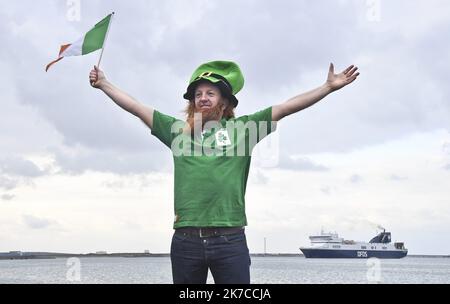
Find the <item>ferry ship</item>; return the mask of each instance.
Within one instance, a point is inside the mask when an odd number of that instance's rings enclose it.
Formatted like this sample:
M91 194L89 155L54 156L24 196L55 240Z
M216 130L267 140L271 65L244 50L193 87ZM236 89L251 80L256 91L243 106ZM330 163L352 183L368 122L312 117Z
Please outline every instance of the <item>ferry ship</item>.
M309 237L311 243L311 247L300 247L300 249L306 258L371 258L394 259L406 257L408 251L405 247L403 242L399 242L391 243L391 232L386 232L383 228L383 232L379 233L368 242L356 242L352 240L346 240L342 238L336 233L324 233L322 230L320 235L313 235Z

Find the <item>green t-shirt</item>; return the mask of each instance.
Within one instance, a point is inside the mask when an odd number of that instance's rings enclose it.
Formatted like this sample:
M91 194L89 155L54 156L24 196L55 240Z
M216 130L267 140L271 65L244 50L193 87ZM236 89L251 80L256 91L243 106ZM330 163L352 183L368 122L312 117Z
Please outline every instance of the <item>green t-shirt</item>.
M256 144L276 128L271 119L272 113L272 107L253 114L227 120L223 119L219 122L211 125L206 124L206 133L198 132L193 135L183 132L185 122L154 110L152 133L172 150L175 171L174 176L174 201L175 215L174 228L189 226L206 227L243 226L247 225L245 210L245 194L251 159L251 152Z

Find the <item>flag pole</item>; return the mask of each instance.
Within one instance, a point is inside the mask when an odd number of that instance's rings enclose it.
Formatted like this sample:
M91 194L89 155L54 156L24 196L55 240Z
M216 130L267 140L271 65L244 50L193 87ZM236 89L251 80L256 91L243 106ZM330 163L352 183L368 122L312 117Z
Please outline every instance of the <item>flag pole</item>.
M100 63L102 58L103 52L105 47L109 32L113 19L114 15L114 12L112 12L111 15L111 17L108 27L105 37L105 39L103 45L98 62L97 67L98 68L100 67Z

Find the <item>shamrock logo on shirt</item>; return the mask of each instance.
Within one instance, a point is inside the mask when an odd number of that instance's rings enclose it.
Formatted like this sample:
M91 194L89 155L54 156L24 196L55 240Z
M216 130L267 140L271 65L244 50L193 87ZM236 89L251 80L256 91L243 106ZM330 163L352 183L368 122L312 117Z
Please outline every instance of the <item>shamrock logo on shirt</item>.
M224 146L231 145L231 141L230 141L228 133L226 129L221 129L223 130L219 130L216 134L216 138L217 144L219 146Z
M222 142L226 141L228 140L226 135L222 133L219 133L218 136L218 140Z

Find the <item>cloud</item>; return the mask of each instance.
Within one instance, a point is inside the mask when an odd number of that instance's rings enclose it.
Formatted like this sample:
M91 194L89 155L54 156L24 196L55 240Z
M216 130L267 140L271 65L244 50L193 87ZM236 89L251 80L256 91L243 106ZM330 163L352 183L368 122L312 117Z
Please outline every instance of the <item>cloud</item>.
M328 195L330 195L331 191L331 188L328 186L324 186L320 188L320 191L325 194Z
M404 181L408 180L408 177L400 176L399 176L395 174L391 174L389 177L390 180L395 181Z
M360 175L356 174L352 175L350 178L350 182L354 184L355 184L359 183L363 181L363 179Z
M125 182L122 180L117 180L113 181L107 181L101 184L105 187L112 189L123 189L125 186Z
M33 185L33 179L39 177L46 175L49 173L47 170L42 170L33 162L22 157L18 156L11 156L7 157L0 157L0 188L7 191L12 190L22 185ZM7 195L2 196L2 200L11 200L14 196L13 194L12 196L5 194Z
M9 157L7 158L0 158L0 173L15 176L28 177L32 178L33 177L43 176L46 172L38 167L32 162L21 157Z
M154 173L152 174L137 174L121 175L117 175L112 178L105 181L100 184L109 189L120 191L129 188L136 188L142 191L149 188L155 185L161 185L164 181L167 175L156 174Z
M442 144L441 148L444 155L445 159L449 159L450 161L450 142L448 141L444 141ZM445 165L443 167L444 170L450 170L450 163L449 163Z
M345 151L399 137L409 132L445 126L450 108L445 101L449 97L442 75L448 54L441 39L448 30L443 18L431 18L433 9L425 8L430 14L422 16L428 29L437 24L433 35L409 36L411 18L423 9L423 4L409 8L410 15L402 14L405 8L383 2L383 22L374 23L367 20L367 5L346 0L325 7L321 2L289 1L274 6L271 1L228 2L192 1L187 5L180 1L159 2L135 1L131 7L120 2L112 2L116 14L103 61L103 67L111 81L141 102L174 116L180 117L184 102L181 97L192 71L202 62L215 59L229 59L238 61L246 78L245 88L239 95L241 102L237 110L238 114L247 114L284 100L323 83L329 62L334 61L338 70L351 63L360 64L362 75L355 84L330 96L316 106L286 119L281 145L286 154ZM0 26L0 32L6 44L16 47L0 50L2 57L18 63L18 68L3 62L10 84L21 105L32 107L62 137L59 145L69 148L80 146L93 150L91 161L84 155L69 157L58 155L61 167L68 167L71 171L98 170L100 166L94 161L95 151L108 151L111 164L128 154L126 161L136 173L144 153L151 153L158 164L165 162L161 146L142 123L118 107L101 92L90 87L86 81L89 70L99 54L64 59L48 73L43 72L43 67L53 56L58 45L76 38L110 10L101 3L83 3L80 22L72 22L66 19L67 6L50 1L47 10L41 11L42 4L12 4L0 15L5 22ZM433 48L442 62L426 60L430 42L444 46ZM126 171L120 164L110 169L119 173ZM385 72L388 66L397 66L386 79ZM25 7L29 10L43 13L22 15ZM144 165L145 170L158 170L158 167ZM130 39L130 32L141 39ZM203 25L213 15L214 21ZM401 14L400 21L391 18ZM295 135L301 142L291 140Z
M55 158L55 163L60 169L60 173L81 174L89 170L101 172L110 172L120 174L138 174L159 171L167 171L172 169L172 160L170 156L170 151L163 146L162 151L147 151L133 152L109 150L90 149L78 146L67 149L54 148L52 152Z
M0 198L5 201L9 201L13 199L15 196L16 195L6 194L2 194Z
M374 178L366 167L375 157L351 161L359 166L347 166L346 158L336 164L320 157L321 153L344 157L349 152L369 148L417 133L425 133L440 129L449 130L450 94L447 75L450 68L450 50L446 39L450 34L448 1L417 1L410 5L400 2L382 1L381 22L369 22L366 1L315 2L288 0L281 5L268 0L231 1L133 1L132 5L118 1L82 1L80 23L67 20L67 2L49 1L7 2L0 11L0 34L4 47L0 49L2 117L0 121L0 190L7 192L17 188L24 181L39 177L47 185L49 175L64 184L64 174L80 174L90 171L116 173L118 177L101 185L119 190L128 188L129 183L120 181L136 175L173 170L171 154L138 119L125 112L100 91L91 88L86 80L89 70L98 61L99 52L85 56L65 58L47 73L43 71L45 64L54 58L60 44L73 41L112 10L117 11L101 65L111 82L141 102L166 114L181 118L185 101L181 98L193 70L202 62L219 59L236 60L244 71L245 87L238 95L240 102L236 110L237 116L252 113L321 85L325 79L329 62L333 61L338 71L353 63L360 67L361 75L354 84L329 96L312 107L284 119L280 130L280 171L296 179L296 173L315 182L311 196L300 196L312 205L317 194L317 202L330 201L330 209L313 211L335 214L334 200L348 191L353 198L355 188L371 187ZM441 152L420 152L416 145L388 150L381 148L374 155L392 156L399 150L402 161L408 153L423 154L430 160L439 158L439 173L424 174L426 162L417 167L408 163L395 169L391 165L377 179L384 181L379 190L391 198L390 191L399 191L398 196L412 189L431 189L427 195L434 197L433 203L439 205L440 197L446 197L446 188L440 184L450 169L447 135ZM268 175L256 170L252 180L263 186L273 182L271 178L280 172L274 170ZM22 221L36 227L54 227L53 220L33 216ZM2 194L2 200L11 198L20 201L30 189L19 189L12 194ZM277 193L288 187L300 191L309 190L287 182L272 189ZM48 169L35 160L34 156L52 160ZM291 227L302 221L294 219L284 224ZM289 193L284 193L286 201L298 200ZM145 189L148 180L133 184ZM65 194L53 194L56 201L63 199ZM342 176L348 178L344 185L332 186L342 182ZM293 208L288 216L302 213ZM404 182L386 184L387 179ZM332 181L324 179L335 175L339 177ZM43 187L40 183L33 191L39 191ZM92 212L98 204L93 204L88 211ZM416 179L422 187L413 187ZM446 207L435 207L444 213ZM371 212L363 208L370 218ZM90 238L82 235L82 241Z
M17 179L13 179L5 177L4 177L0 175L0 189L7 190L11 190L15 188L19 185L19 181Z
M447 141L443 143L442 146L442 152L445 154L450 156L450 142L447 142Z
M45 229L54 226L59 226L59 225L56 221L44 218L37 217L32 215L24 215L23 214L22 219L26 226L31 229Z
M255 184L266 185L269 181L269 177L265 175L261 169L257 168L254 170L257 172L251 175L253 177L252 180Z
M120 223L120 224L124 229L129 230L139 231L143 230L143 228L140 224L130 220L125 220Z
M280 158L278 164L278 168L287 170L306 171L327 171L330 169L320 164L317 164L305 157L290 156L285 153L281 153Z

